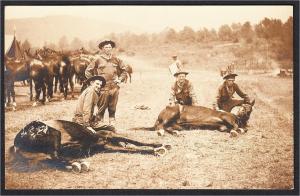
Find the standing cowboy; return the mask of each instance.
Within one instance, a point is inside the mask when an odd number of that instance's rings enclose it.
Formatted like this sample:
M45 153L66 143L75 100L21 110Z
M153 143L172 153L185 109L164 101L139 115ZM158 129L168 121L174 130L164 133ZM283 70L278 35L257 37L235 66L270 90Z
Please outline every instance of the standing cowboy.
M93 132L95 133L95 129L96 129L102 126L93 116L94 112L96 109L99 99L100 94L100 90L104 87L106 83L105 79L101 76L91 76L86 82L89 86L82 92L78 99L74 117L73 118L73 122L75 122L84 126L88 128Z
M233 107L242 105L244 103L250 103L250 100L247 94L244 93L235 82L235 76L239 76L233 72L233 67L229 66L223 78L225 80L223 84L219 87L218 92L216 99L216 103L213 104L213 108L216 109L225 110L223 111L231 112L231 111ZM236 92L243 100L239 99L234 99L232 95Z
M197 99L193 89L193 86L190 81L186 79L186 74L187 76L188 72L180 70L173 75L176 77L176 80L171 89L171 93L169 101L170 106L171 105L177 104L186 105L197 105Z
M99 43L99 48L101 51L100 55L97 55L95 59L89 64L85 71L86 78L90 78L90 77L95 75L99 75L105 78L106 82L105 87L100 91L102 91L99 98L98 105L99 110L97 116L103 123L104 116L105 110L108 109L109 117L109 124L113 126L115 125L115 118L116 108L118 100L119 90L119 84L125 80L126 76L126 67L122 60L118 58L112 54L112 49L116 46L115 42L110 40L106 40Z

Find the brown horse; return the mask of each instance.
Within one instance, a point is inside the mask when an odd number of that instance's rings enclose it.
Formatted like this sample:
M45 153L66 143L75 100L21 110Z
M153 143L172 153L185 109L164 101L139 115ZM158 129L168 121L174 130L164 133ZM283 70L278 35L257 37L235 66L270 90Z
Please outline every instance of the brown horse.
M14 59L11 59L6 56L5 55L4 62L4 69L5 98L7 102L9 106L11 101L11 96L13 100L13 106L15 109L16 105L15 99L14 82L16 81L20 81L29 80L31 85L32 85L31 81L30 80L30 69L29 60L27 59L18 60ZM32 100L32 88L30 88L30 100Z

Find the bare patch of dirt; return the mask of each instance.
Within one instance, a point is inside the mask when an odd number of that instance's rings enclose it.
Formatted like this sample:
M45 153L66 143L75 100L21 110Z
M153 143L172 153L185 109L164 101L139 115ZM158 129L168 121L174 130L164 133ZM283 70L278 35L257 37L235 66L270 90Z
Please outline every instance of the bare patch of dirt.
M256 98L256 104L249 123L250 127L247 133L236 138L230 138L228 133L206 130L183 131L180 137L168 135L159 138L155 132L139 131L128 131L131 127L146 126L152 126L160 112L168 102L169 92L173 79L167 69L153 68L150 61L133 57L126 60L132 62L134 70L132 83L122 84L117 109L117 125L119 133L137 140L145 142L159 142L172 145L172 149L163 157L156 157L152 155L134 154L104 151L86 159L91 163L92 172L76 174L46 167L34 172L18 172L14 170L6 163L5 168L5 189L117 189L121 188L134 189L293 189L294 179L294 167L293 163L294 155L293 112L292 97L293 87L291 79L281 79L256 75L249 76L243 75L238 76L237 83L252 97ZM5 116L5 139L6 161L8 157L8 149L13 143L14 136L20 129L33 120L43 120L58 119L71 120L76 100L64 100L51 102L35 108L29 107L15 111L6 111ZM193 82L200 105L210 107L215 97L217 89L222 81L217 73L194 70L187 77ZM150 110L137 110L133 107L138 104L143 104L151 108ZM17 87L17 93L24 92L24 87Z

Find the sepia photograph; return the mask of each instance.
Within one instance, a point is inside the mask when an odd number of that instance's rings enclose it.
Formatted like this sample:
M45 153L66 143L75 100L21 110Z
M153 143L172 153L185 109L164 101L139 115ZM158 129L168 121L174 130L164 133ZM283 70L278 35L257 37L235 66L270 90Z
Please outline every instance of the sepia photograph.
M187 4L111 5L89 4L37 5L10 3L2 3L2 48L1 52L2 110L2 187L6 193L18 193L18 191L83 190L99 191L116 189L127 190L169 190L214 191L218 190L241 191L257 190L268 191L280 190L295 194L300 189L296 183L299 179L295 172L298 162L298 123L294 124L299 100L294 100L295 89L298 84L299 57L297 62L295 58L299 33L298 15L294 17L296 3L253 5Z

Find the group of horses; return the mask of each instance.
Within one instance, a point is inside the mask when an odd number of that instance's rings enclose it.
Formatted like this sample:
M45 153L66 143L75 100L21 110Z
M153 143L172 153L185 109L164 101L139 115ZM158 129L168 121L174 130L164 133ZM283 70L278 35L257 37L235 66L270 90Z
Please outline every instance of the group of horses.
M67 98L70 85L72 99L74 96L74 78L82 86L81 91L86 87L85 82L86 79L85 74L85 70L88 65L93 59L96 53L92 53L82 49L78 50L65 52L57 51L43 47L45 48L39 49L32 53L29 49L25 51L25 59L19 60L17 61L6 56L5 57L4 65L5 101L5 106L12 104L14 108L16 107L14 85L15 82L28 80L30 89L30 101L33 101L33 94L32 89L34 83L35 93L33 106L37 105L38 101L45 105L45 101L50 101L53 97L53 88L56 94L58 83L60 93L62 93L65 99ZM126 67L131 83L131 77L132 69L130 65L127 65ZM42 93L42 99L40 99L41 91Z

